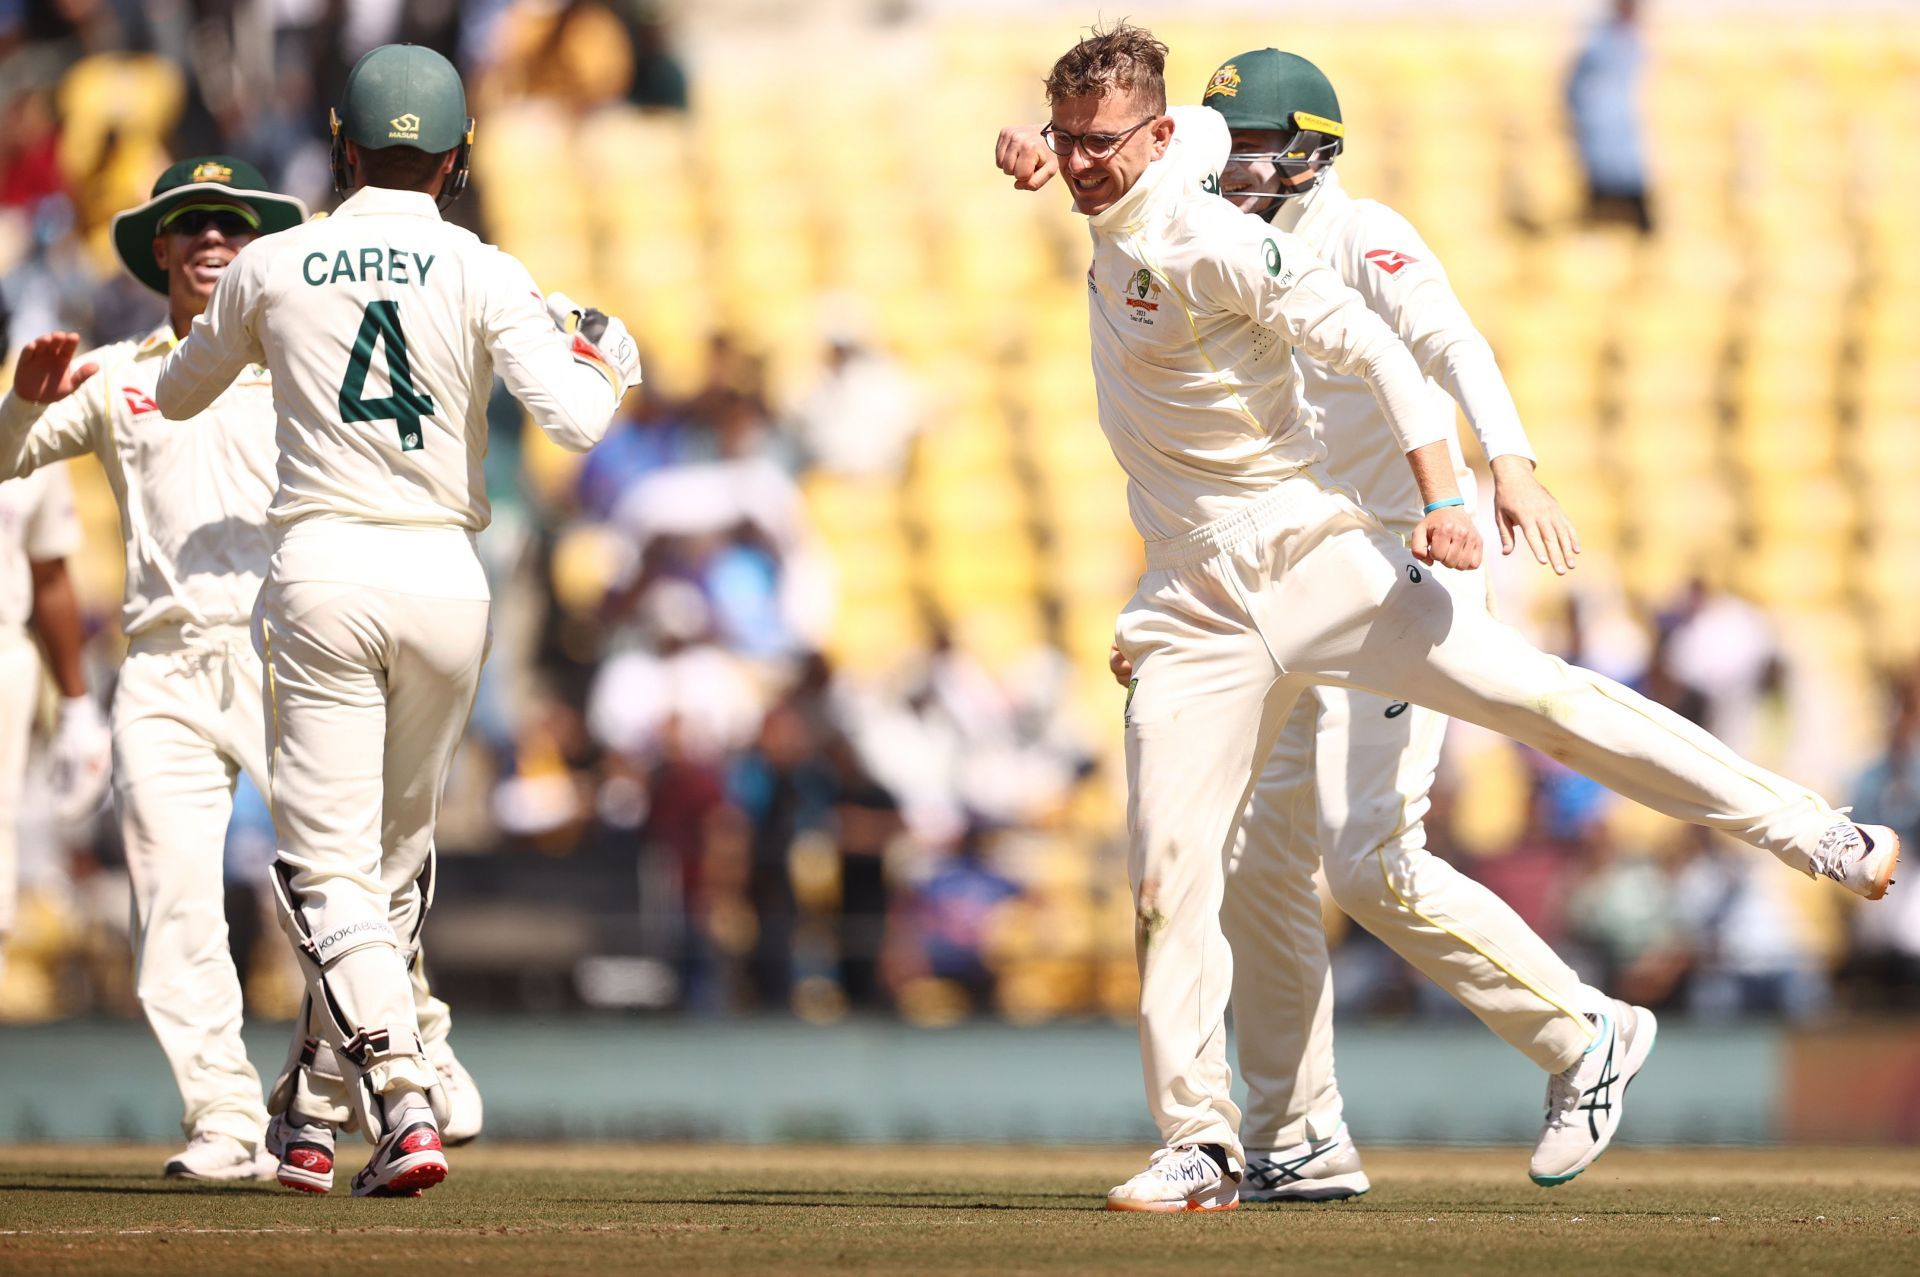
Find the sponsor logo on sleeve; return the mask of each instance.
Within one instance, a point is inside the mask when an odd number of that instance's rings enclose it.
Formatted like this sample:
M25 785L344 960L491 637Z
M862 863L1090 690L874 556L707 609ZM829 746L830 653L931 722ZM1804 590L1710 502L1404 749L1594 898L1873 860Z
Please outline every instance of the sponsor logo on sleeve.
M1382 270L1389 275L1396 275L1407 266L1419 262L1417 258L1396 250L1379 249L1369 251L1364 254L1364 259Z
M1282 269L1282 261L1280 252L1276 242L1271 238L1264 240L1263 251L1263 259L1266 271L1270 277L1279 277Z

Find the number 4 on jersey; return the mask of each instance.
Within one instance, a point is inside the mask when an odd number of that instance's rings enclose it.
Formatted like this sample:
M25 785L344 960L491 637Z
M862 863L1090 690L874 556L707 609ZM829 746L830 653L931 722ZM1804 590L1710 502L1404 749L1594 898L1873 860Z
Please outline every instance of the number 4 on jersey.
M419 450L424 444L420 420L436 411L431 397L416 388L412 380L407 346L399 325L397 301L377 300L368 303L355 338L344 380L339 391L339 408L344 422L395 421L403 451ZM369 400L362 396L376 345L384 346L391 395Z

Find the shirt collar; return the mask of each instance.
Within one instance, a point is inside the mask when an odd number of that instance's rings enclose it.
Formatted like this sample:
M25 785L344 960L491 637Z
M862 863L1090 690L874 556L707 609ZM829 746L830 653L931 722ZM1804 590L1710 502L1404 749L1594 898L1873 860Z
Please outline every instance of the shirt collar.
M165 355L179 344L180 339L174 334L170 320L164 320L143 338L139 342L135 349L135 359L141 359Z
M1178 191L1181 184L1176 178L1178 166L1173 150L1176 140L1162 157L1149 163L1131 189L1111 206L1088 219L1094 233L1121 233L1135 230L1145 222L1163 187Z
M439 209L433 197L422 192L367 186L356 191L337 207L333 216L382 215L408 215L440 219Z

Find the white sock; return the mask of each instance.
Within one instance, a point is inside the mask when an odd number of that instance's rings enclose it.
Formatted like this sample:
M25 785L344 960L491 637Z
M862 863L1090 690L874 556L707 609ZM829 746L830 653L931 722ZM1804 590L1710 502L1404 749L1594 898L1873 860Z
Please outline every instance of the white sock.
M400 1127L415 1121L425 1120L431 1123L435 1121L428 1098L422 1089L407 1083L399 1083L382 1095L383 1110L387 1126L391 1129Z

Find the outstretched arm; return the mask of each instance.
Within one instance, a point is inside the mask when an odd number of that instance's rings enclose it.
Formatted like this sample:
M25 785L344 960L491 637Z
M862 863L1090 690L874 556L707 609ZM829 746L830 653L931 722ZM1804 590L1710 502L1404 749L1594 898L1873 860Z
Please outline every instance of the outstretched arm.
M20 353L13 389L0 402L0 480L21 477L46 464L93 450L104 415L104 403L97 395L77 393L99 366L93 361L74 362L80 339L77 333L58 332L30 340Z
M497 371L510 392L549 438L569 451L585 452L604 436L625 393L642 380L637 349L631 336L618 319L598 315L600 345L588 338L587 329L595 312L588 312L555 293L552 315L523 265L502 252L491 280L483 331ZM559 324L570 321L566 332Z
M1561 507L1535 475L1535 455L1492 350L1459 301L1432 250L1404 217L1378 206L1364 223L1364 258L1356 264L1361 293L1411 349L1423 372L1441 385L1459 405L1491 466L1495 480L1494 511L1504 554L1524 539L1538 561L1561 575L1570 570L1580 549L1577 533Z

